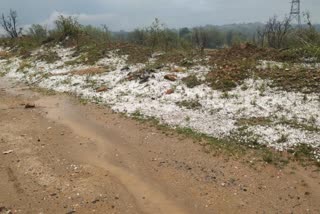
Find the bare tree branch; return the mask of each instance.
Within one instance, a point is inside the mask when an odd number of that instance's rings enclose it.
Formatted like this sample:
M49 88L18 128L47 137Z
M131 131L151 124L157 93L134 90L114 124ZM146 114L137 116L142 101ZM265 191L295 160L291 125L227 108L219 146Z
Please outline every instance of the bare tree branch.
M22 28L20 28L18 32L17 27L17 16L18 18L17 12L11 9L10 10L9 15L6 17L3 13L0 20L0 23L4 30L8 33L11 38L16 38L21 34L22 30Z
M288 35L291 28L290 21L290 20L287 16L283 21L279 21L275 15L274 17L270 18L266 25L265 25L264 29L258 29L258 31L257 31L261 45L261 46L265 46L264 45L265 38L268 43L269 46L273 48L278 48L278 49L283 47L285 43L285 41Z

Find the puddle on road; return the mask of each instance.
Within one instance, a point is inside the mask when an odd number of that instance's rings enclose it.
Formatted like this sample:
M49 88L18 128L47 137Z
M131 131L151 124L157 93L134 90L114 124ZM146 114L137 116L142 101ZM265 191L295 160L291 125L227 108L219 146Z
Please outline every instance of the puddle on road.
M188 213L175 204L174 201L164 194L155 185L151 185L152 181L147 181L145 177L140 176L130 171L126 168L113 164L112 157L114 158L114 154L111 154L110 151L114 151L116 147L119 151L119 146L122 142L118 142L122 138L119 136L115 136L116 133L111 133L100 123L88 117L85 112L82 112L80 108L69 99L71 98L60 96L55 96L51 97L40 98L36 103L37 106L46 107L47 115L48 118L64 125L72 129L79 136L91 139L97 143L97 151L93 154L84 154L81 160L100 167L101 167L109 171L129 192L136 200L141 209L147 213L178 213ZM98 152L104 152L106 158L99 158Z
M63 95L53 96L42 96L33 92L30 90L26 90L25 86L16 83L4 78L0 78L0 88L4 89L4 93L9 93L15 96L22 96L32 99L38 98L35 104L37 108L42 109L47 112L46 117L49 119L68 127L77 135L92 140L97 143L97 147L95 151L88 151L84 154L79 154L81 157L81 161L91 164L104 169L111 173L112 176L122 184L135 199L141 210L146 213L162 213L166 214L171 213L177 214L182 213L188 213L185 209L177 205L168 195L164 194L161 188L161 184L156 184L146 178L127 168L115 164L114 155L110 153L116 149L120 151L121 136L118 136L105 128L102 123L100 123L86 116L86 112L82 112L77 103L72 101L72 98ZM103 159L99 154L104 153Z

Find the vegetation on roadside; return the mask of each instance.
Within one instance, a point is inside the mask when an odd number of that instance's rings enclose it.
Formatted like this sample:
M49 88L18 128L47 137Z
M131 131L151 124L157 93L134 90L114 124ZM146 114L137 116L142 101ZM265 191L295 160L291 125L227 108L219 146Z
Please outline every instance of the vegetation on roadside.
M258 78L272 80L270 87L277 87L289 91L297 91L307 93L320 92L320 68L296 67L292 63L320 62L320 34L311 23L310 18L306 26L298 29L291 26L288 19L280 20L276 17L271 18L268 23L259 29L254 39L249 39L233 32L222 32L214 27L183 28L179 30L170 29L157 18L149 27L135 30L129 33L123 38L109 31L106 26L98 27L81 25L75 17L69 17L59 16L55 23L55 28L49 29L40 25L33 25L27 30L23 31L18 28L7 27L17 23L17 14L11 10L9 16L2 15L2 25L10 37L0 39L0 46L9 47L11 52L0 51L0 58L7 58L12 55L16 55L24 59L31 56L32 51L42 46L51 47L58 45L65 47L72 47L75 51L73 55L76 59L65 64L69 65L82 64L94 65L99 59L107 57L109 52L116 50L119 54L128 56L127 64L148 63L147 69L155 69L160 68L164 65L172 64L183 66L186 70L196 64L208 65L213 68L207 75L205 80L199 80L196 75L189 75L181 80L187 87L193 88L204 83L216 90L223 91L223 98L230 98L229 91L242 84L247 78ZM192 138L198 141L204 142L205 148L218 154L222 151L227 151L238 157L249 147L253 147L260 155L261 161L282 165L287 161L278 153L265 148L252 141L250 145L241 143L231 139L218 139L198 133L188 128L175 128L178 133ZM261 71L257 67L257 63L260 59L289 62L291 66L282 68L267 68ZM293 155L288 157L305 161L310 159L313 149L303 144L292 151ZM39 52L34 58L49 63L53 63L61 59L55 51ZM268 118L239 119L238 123L243 126L272 123ZM97 67L73 72L78 75L97 74L108 72L108 68ZM175 103L181 107L196 110L202 107L197 99ZM318 131L311 125L300 124L293 121L282 121L283 123L293 127L314 131ZM24 61L20 65L19 71L23 72L30 65ZM150 119L158 126L164 127L154 119ZM137 112L133 117L140 118L143 116ZM279 141L286 141L286 136L282 135ZM149 63L149 59L156 59L156 63ZM261 87L261 95L266 87ZM83 104L88 101L82 100ZM220 49L226 46L229 48Z
M315 165L320 167L319 162L314 161L313 153L315 149L310 146L303 144L296 147L288 150L288 152L281 152L270 149L263 145L258 144L254 142L240 142L234 139L230 138L221 139L215 138L199 132L195 131L190 128L173 127L163 124L157 119L152 117L150 118L146 117L139 112L135 112L132 117L140 122L149 124L155 127L159 130L166 135L179 135L193 140L194 143L198 143L203 146L204 151L213 155L218 156L223 155L226 159L226 157L235 159L246 160L250 159L255 161L247 162L252 165L259 162L270 164L274 165L278 167L282 167L286 165L291 161L296 161L303 165Z

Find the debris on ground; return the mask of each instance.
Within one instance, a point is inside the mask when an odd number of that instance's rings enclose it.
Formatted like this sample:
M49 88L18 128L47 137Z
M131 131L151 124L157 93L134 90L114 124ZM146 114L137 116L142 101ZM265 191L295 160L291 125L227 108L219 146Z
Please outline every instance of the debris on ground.
M174 89L168 89L166 92L167 95L173 94L174 93Z
M3 154L5 155L13 153L13 150L7 150L9 151L4 151Z
M26 104L25 105L26 110L27 109L34 108L36 107L34 103L28 103Z
M177 66L175 66L172 68L172 72L183 72L186 70L184 68Z
M12 214L12 211L9 209L5 207L0 207L0 214Z
M165 79L171 81L176 81L177 79L177 75L172 74L168 74L164 76Z
M100 93L101 92L105 92L109 89L106 87L100 87L96 89L96 92Z
M130 70L130 67L128 66L124 66L126 67L121 68L121 71L126 71Z

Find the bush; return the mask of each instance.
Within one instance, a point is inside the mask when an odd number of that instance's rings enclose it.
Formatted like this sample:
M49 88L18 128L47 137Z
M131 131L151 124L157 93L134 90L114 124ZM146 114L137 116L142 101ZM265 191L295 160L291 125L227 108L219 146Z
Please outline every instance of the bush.
M179 36L179 32L177 32L173 30L168 29L165 25L166 24L161 23L159 19L156 18L152 24L148 27L144 29L137 29L130 33L129 32L129 36L128 40L135 43L140 45L144 45L150 48L152 52L156 51L157 50L161 50L166 51L171 50L174 48L179 48L183 46L180 43ZM184 40L183 47L187 47Z
M186 85L189 88L193 88L197 86L202 84L202 82L198 80L198 79L195 75L191 75L189 76L182 79L182 80Z
M48 31L47 30L44 26L37 24L35 26L35 24L31 26L28 31L28 35L29 35L36 40L36 41L41 42L45 41L48 35Z
M89 25L82 27L82 30L84 34L92 40L99 43L104 42L109 42L111 39L111 34L108 30L107 28L102 29L100 28Z
M301 59L311 59L314 61L320 61L320 33L310 24L309 23L309 27L299 28L301 29L295 29L291 34L289 38L288 45L290 49L284 51L281 56L286 60L297 61Z
M72 39L78 39L78 38L82 31L82 27L79 23L76 18L69 16L70 17L65 17L61 15L58 18L55 22L56 28L52 33L57 35L59 38L59 40L62 40L68 37Z
M139 45L143 45L145 44L146 38L147 36L145 31L140 29L135 29L133 32L129 33L128 40L131 42L133 42Z
M280 59L285 61L298 62L302 61L309 62L315 62L320 61L320 46L310 45L306 45L306 46L295 48L288 49L282 52L279 56Z

